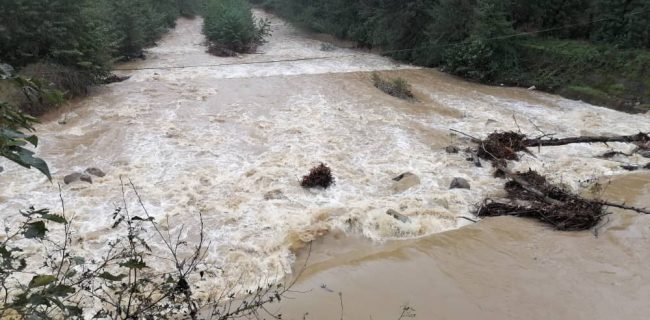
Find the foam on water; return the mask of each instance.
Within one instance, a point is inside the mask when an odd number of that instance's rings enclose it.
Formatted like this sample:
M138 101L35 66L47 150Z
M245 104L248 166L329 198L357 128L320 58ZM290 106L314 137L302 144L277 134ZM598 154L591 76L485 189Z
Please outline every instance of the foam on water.
M49 162L56 184L68 173L95 166L109 173L105 178L94 178L94 183L62 186L69 214L76 213L77 247L99 256L107 241L118 236L110 229L112 209L122 205L120 177L131 178L137 186L149 212L173 232L186 225L185 232L191 239L198 232L198 211L204 214L207 238L213 242L206 263L224 267L222 282L210 284L217 288L242 277L274 280L291 271L291 247L335 228L360 233L374 240L409 238L455 229L469 222L463 219L482 198L499 190L500 181L493 179L489 168L475 168L460 155L449 155L442 150L447 143L463 143L462 138L449 136L449 127L481 137L497 129L514 129L513 113L522 131L554 133L563 136L650 131L650 115L630 115L550 95L509 88L492 88L475 85L396 63L385 58L345 49L322 53L320 44L274 18L274 36L259 54L233 58L212 57L204 53L199 20L180 20L176 29L151 50L149 60L127 64L121 68L145 68L251 62L326 56L333 59L177 69L148 69L123 72L132 76L131 80L102 87L67 113L65 126L53 121L37 126L42 141L38 154ZM590 157L610 149L602 144L544 148L535 157L525 156L517 167L538 169L578 189L580 180L621 172L617 163ZM0 160L6 170L1 174L0 207L5 218L32 204L38 207L59 208L57 187L38 174ZM422 96L426 109L418 111L372 88L367 76L359 71L392 70L413 78L414 90ZM306 190L299 187L298 179L321 160L332 167L338 183L330 190ZM421 184L398 194L391 189L392 178L408 170L420 176ZM453 177L465 177L472 183L472 190L447 190ZM399 210L411 218L405 224L385 214L387 209ZM285 198L265 201L264 193L280 189ZM130 190L126 195L129 208L137 213L136 199ZM163 251L162 244L152 235L150 246ZM628 145L613 144L609 146L626 150Z

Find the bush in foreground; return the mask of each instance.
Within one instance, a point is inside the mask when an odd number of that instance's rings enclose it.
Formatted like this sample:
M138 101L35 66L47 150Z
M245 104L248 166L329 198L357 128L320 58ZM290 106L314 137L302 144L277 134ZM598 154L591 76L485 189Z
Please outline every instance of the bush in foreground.
M127 195L127 185L122 185L124 204L112 213L114 239L107 242L105 251L101 256L87 257L73 243L77 235L73 227L74 214L66 214L64 202L60 212L31 208L20 212L20 216L5 226L6 236L0 242L0 311L0 319L108 319L121 320L144 319L207 319L224 320L256 317L269 304L279 302L296 281L286 284L261 284L256 288L237 294L233 287L202 298L196 295L200 285L219 276L219 267L204 263L211 244L205 237L202 215L190 225L183 225L172 231L166 230L148 213L133 184L129 182L131 192ZM197 226L197 240L191 242L185 236L185 229ZM127 207L127 197L135 197L141 210ZM148 246L154 238L161 246ZM279 319L281 315L272 314L273 318ZM243 282L235 284L243 286Z
M270 34L270 25L267 20L257 19L253 16L250 5L245 0L209 0L205 9L203 30L209 42L209 52L216 55L223 56L233 56L239 53L247 53L254 52L257 47L265 42L265 38Z

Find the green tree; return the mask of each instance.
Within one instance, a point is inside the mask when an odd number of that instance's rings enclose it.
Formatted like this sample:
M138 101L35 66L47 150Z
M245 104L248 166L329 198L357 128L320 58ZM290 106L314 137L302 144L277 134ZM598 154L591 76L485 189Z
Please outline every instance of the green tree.
M591 36L592 40L616 45L625 48L650 48L650 1L646 0L633 0L617 1L595 0L593 10L595 13L593 19L599 21L594 26Z
M106 71L109 61L103 41L99 34L98 25L87 15L89 2L85 0L12 0L0 2L0 60L19 66L43 60L47 60L60 64L98 73Z
M209 0L204 15L204 22L203 31L210 42L211 52L221 55L231 55L235 52L244 53L253 51L256 47L264 42L265 37L269 35L270 31L268 21L255 19L250 6L245 0Z
M517 52L511 37L514 33L512 22L508 16L506 2L499 0L479 0L474 10L473 23L469 38L465 42L451 46L446 50L444 60L444 68L452 73L476 80L489 82L494 80L497 74L516 71L518 63Z

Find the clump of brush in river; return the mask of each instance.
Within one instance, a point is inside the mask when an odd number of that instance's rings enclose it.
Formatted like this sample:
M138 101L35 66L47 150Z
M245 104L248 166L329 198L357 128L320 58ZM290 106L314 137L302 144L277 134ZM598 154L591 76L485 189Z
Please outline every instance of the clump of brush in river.
M303 176L301 183L301 186L305 188L311 188L320 187L326 189L333 185L336 182L329 167L322 163L319 166L313 167L310 171L308 175Z
M616 142L631 143L637 146L634 152L650 150L650 138L647 133L639 133L634 135L609 137L603 136L586 136L560 139L543 137L537 138L530 138L521 133L510 132L494 132L483 140L471 137L477 148L468 150L473 154L472 159L480 166L480 159L489 160L495 169L495 177L504 177L508 180L504 186L507 196L500 199L487 198L477 206L476 216L480 217L511 216L533 218L551 225L557 229L567 231L588 230L598 225L602 218L608 214L607 207L615 207L646 214L650 214L650 210L605 201L597 199L588 199L567 190L548 181L545 177L534 171L522 172L513 172L508 169L508 161L514 161L519 160L519 153L524 152L532 154L531 147L556 146L578 143L601 143ZM634 167L639 169L650 168L649 164Z

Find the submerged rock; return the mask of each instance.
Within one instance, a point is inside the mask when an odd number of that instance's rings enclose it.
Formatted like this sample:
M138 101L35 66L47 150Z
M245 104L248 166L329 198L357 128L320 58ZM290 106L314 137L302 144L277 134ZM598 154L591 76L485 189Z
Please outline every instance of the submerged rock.
M454 154L458 153L461 150L456 146L452 145L445 147L445 150L447 153Z
M406 223L410 222L410 218L400 213L395 210L391 209L390 209L385 213L391 216L397 220L402 221L400 222Z
M101 170L97 168L91 167L93 168L87 168L85 171L85 173L99 177L104 177L106 174Z
M286 199L286 197L282 191L283 190L277 189L273 190L272 190L264 194L264 199L267 200L275 200Z
M73 173L64 177L64 182L66 185L69 184L79 181L87 182L92 184L92 179L89 175L80 173Z
M420 178L416 175L410 172L405 172L394 178L393 179L395 182L392 187L392 190L396 193L400 193L420 184L421 183Z
M469 183L466 179L458 177L457 177L453 179L450 186L450 189L470 189L471 187Z
M1 165L0 167L0 172L1 174L4 170L4 169Z

